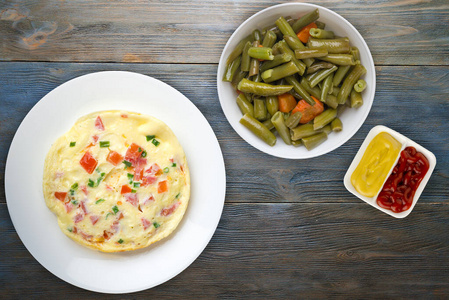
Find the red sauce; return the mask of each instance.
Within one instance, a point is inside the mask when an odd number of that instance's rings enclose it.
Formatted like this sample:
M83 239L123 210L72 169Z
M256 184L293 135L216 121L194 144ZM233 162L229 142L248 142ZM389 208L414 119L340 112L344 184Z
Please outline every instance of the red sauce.
M426 157L421 153L416 151L415 147L406 147L401 153L398 162L383 187L377 198L377 203L380 207L391 210L396 213L408 210L411 207L415 193L420 183L429 169L429 163Z

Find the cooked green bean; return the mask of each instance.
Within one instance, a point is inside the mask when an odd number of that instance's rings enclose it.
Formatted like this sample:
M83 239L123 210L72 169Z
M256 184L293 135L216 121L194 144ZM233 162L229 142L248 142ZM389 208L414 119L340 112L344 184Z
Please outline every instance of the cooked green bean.
M253 78L251 80L255 82L261 82L263 81L261 76L260 71L259 73L251 77Z
M275 22L275 23L284 36L285 35L296 36L296 32L292 29L291 25L287 22L285 18L281 16Z
M307 47L303 45L303 43L299 40L297 36L293 36L285 35L283 37L289 48L294 51L299 50L307 50ZM314 60L313 58L304 58L303 61L307 67L308 67L313 64Z
M363 99L361 93L358 92L354 90L352 90L350 94L350 106L351 108L355 108L360 107L363 103Z
M328 94L326 98L325 103L330 107L335 109L337 108L339 104L337 100L337 97L332 94Z
M288 128L292 129L298 126L299 123L302 116L302 113L298 111L292 114L286 119L285 124Z
M254 109L253 105L246 97L242 92L237 98L236 100L239 107L243 115L247 113L252 116L254 116Z
M348 43L350 42L345 39L340 38L336 39L319 39L310 37L307 43L307 44L310 49L325 49L331 54L341 54L345 53L345 54L349 53L350 49L350 44Z
M332 108L329 108L325 110L320 114L314 118L313 122L313 126L314 130L316 130L322 128L333 121L336 118L337 114L337 110Z
M272 116L271 121L276 129L276 130L280 136L287 145L291 145L291 141L289 128L285 125L283 113L279 111Z
M327 97L329 93L329 91L333 85L333 79L334 73L330 73L322 82L323 84L321 88L321 95L320 100L324 102L326 102Z
M366 73L366 70L364 66L360 64L354 66L354 67L350 72L345 78L342 84L341 88L337 97L338 101L340 104L344 104L354 86L358 79Z
M296 147L304 145L303 144L301 140L293 141L292 139L292 145Z
M260 60L253 58L251 58L250 63L249 76L253 76L259 73ZM252 43L252 47L257 47L260 45L259 41L255 41Z
M325 49L305 49L303 50L295 50L295 57L298 59L303 59L320 57L328 55L328 51Z
M312 74L321 69L329 69L333 67L335 65L329 62L321 61L317 60L319 61L315 61L312 65L308 67L307 72L307 74Z
M320 21L315 21L315 23L317 26L317 28L321 29L325 29L326 24Z
M278 45L279 49L282 53L286 53L292 56L291 60L296 64L299 69L299 74L302 75L304 74L306 67L305 63L297 59L296 58L294 53L290 48L285 41L281 41L276 44Z
M302 142L306 148L307 150L311 150L321 144L325 141L327 140L327 136L326 132L321 132L314 135L308 137L302 138Z
M350 50L351 54L353 55L355 60L358 61L356 60L360 60L360 53L358 48L356 47L351 47Z
M292 76L289 76L285 77L285 79L293 88L305 101L311 105L315 105L315 101L312 99L310 95L298 81Z
M266 120L267 114L267 108L266 110L265 100L264 100L260 98L255 98L253 102L254 108L254 118L260 121L262 121Z
M260 122L250 115L246 114L240 119L240 123L244 125L246 127L252 132L266 143L271 146L274 146L276 142L276 138L274 134L265 126Z
M230 63L226 69L222 80L227 82L231 82L235 74L240 66L241 60L241 56L238 56L235 60Z
M333 88L332 95L336 97L338 94L340 90L340 87L334 85ZM334 73L334 77L335 79L335 75Z
M239 56L241 55L244 47L247 41L253 42L252 41L252 36L250 35L241 40L227 58L226 65L228 65L233 61Z
M327 56L321 57L320 56L320 60L322 60L330 62L337 65L355 65L356 63L354 60L353 56L349 54L328 54Z
M292 57L291 55L286 53L282 53L274 56L273 60L263 62L260 67L260 72L262 72L288 62L291 61Z
M261 74L263 80L268 83L278 80L287 76L289 76L299 72L298 68L295 63L291 61L287 63L265 71Z
M262 44L263 47L267 47L271 48L275 43L277 39L277 35L272 31L267 31L263 39Z
M313 38L324 39L332 39L336 36L335 35L333 31L329 31L317 28L311 28L309 32L310 34Z
M272 49L267 47L251 47L248 49L248 53L250 57L263 60L273 60L274 56L272 53Z
M262 32L261 34L260 30L256 29L254 31L253 29L252 35L253 41L258 41L260 44L260 42L262 39Z
M268 112L269 113L273 116L279 109L279 104L277 96L267 96L266 99L266 104Z
M245 92L254 94L262 96L279 95L287 92L294 87L291 85L273 85L265 83L257 82L252 81L245 78L240 81L237 88L242 92L246 93Z
M347 65L345 66L339 66L337 71L336 71L334 76L333 83L334 86L338 86L346 75L351 67L351 65Z
M253 46L252 45L251 42L248 41L245 45L242 52L241 65L241 70L244 71L248 72L250 68L250 61L251 59L248 53L248 49Z
M320 10L316 9L312 11L299 18L297 21L296 20L292 26L291 26L295 33L297 33L303 28L311 23L316 21L319 17L319 11Z
M305 77L303 77L300 83L303 88L311 95L319 99L321 96L321 90L316 86L313 88L311 87L309 83Z
M331 123L331 128L333 132L337 132L342 131L343 127L342 120L341 122L340 118L336 117Z
M329 69L323 69L311 75L311 77L309 80L310 85L312 88L316 86L317 84L323 80L328 76L337 70L338 68L339 67L335 66Z
M361 92L366 89L367 84L365 80L361 79L359 79L354 85L354 90L356 90L357 92Z
M231 85L236 89L238 84L240 81L242 79L246 77L247 77L248 73L249 72L245 72L238 69L234 75L232 81L231 80Z
M268 118L264 121L262 123L267 129L271 131L273 128L274 130L274 126L272 122L271 121L271 117Z
M309 123L301 125L291 129L291 139L294 140L299 140L305 137L307 137L318 133L322 131L315 131L313 128L313 124Z

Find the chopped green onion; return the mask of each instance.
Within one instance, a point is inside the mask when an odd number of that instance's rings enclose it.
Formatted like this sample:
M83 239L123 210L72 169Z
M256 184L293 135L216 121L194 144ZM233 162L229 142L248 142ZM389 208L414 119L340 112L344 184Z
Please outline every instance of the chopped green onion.
M95 183L93 180L89 179L88 184L89 187L94 187Z
M124 241L121 239L119 239L118 242L120 244L122 244Z
M176 167L177 165L178 164L174 163L173 162L172 167Z
M75 190L71 189L70 188L70 192L69 190L71 196L73 196L75 194Z
M143 151L140 147L138 147L138 151L139 153Z
M74 147L76 144L76 142L70 142L70 147Z
M117 214L119 211L119 210L117 206L113 206L112 209L112 211L115 213L113 214Z
M153 222L154 227L156 228L160 227L160 224L156 222Z
M112 214L113 213L108 212L105 218L106 221L108 217L108 216Z
M110 141L100 141L100 147L105 148L110 147Z
M169 172L169 168L167 167L163 169L164 174L165 173L168 173Z
M70 202L74 205L77 205L78 203L78 201L74 200Z
M146 138L147 141L149 141L155 138L155 135L147 135Z
M140 187L140 182L134 182L133 185L133 187L137 188Z
M152 143L155 144L153 145L157 147L160 143L158 140L154 139L153 138Z
M74 183L71 187L71 189L76 190L78 187L78 183Z
M142 158L143 156L143 158L147 156L147 152L144 150L141 155Z
M132 188L131 193L136 193L137 192L134 188L133 190Z
M125 170L127 167L131 167L132 165L132 163L128 161L124 160L123 159L123 163L125 164Z
M131 179L132 180L134 176L133 174L129 173L127 173L128 180L129 179Z
M74 231L73 230L73 228L70 228L70 227L66 229L70 232Z
M179 192L175 197L177 200L179 198L180 194Z
M95 204L97 204L101 203L105 201L105 199L100 199L96 201Z

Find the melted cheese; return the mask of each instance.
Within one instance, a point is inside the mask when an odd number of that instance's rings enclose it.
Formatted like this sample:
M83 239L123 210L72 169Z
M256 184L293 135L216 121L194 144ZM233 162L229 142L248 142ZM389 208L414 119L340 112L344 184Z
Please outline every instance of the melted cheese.
M79 119L72 128L52 145L45 162L43 182L44 195L47 206L56 214L61 230L72 239L86 246L108 252L133 250L147 246L167 236L174 231L184 215L190 196L190 178L186 158L182 148L175 136L168 126L156 118L135 113L120 111L105 111L90 114ZM109 159L112 153L124 157L115 165L116 160ZM88 166L82 163L86 156L94 157L89 162L97 162Z

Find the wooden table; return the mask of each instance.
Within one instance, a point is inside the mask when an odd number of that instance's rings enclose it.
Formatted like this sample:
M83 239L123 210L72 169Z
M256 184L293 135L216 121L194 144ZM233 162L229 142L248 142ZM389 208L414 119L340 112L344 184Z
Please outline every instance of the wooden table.
M6 0L0 3L0 180L4 182L5 163L9 146L20 123L31 108L47 93L62 83L81 75L104 70L124 70L146 74L168 83L188 97L202 112L213 128L220 144L226 165L227 190L223 215L213 238L198 259L177 277L155 288L128 295L133 298L328 298L449 298L449 75L449 4L446 0L424 1L317 1L313 2L336 11L356 27L369 45L376 65L377 85L374 103L367 120L355 136L338 149L320 157L306 160L290 160L271 157L253 148L239 137L226 120L219 104L216 87L216 72L221 51L232 32L249 16L269 6L287 1L250 0L157 1L89 1L73 0L23 1ZM342 182L345 172L369 130L380 123L404 134L433 152L437 158L437 166L414 211L406 219L395 219L371 207L349 193ZM40 265L25 248L11 224L3 186L0 190L0 298L54 298L79 299L113 297L80 289L57 278Z

